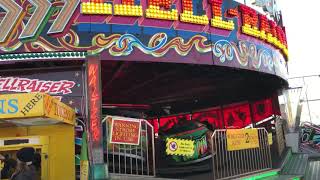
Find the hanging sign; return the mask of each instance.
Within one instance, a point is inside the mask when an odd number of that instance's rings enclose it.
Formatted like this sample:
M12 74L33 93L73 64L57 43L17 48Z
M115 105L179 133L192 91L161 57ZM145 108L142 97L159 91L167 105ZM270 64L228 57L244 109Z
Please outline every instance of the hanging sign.
M111 130L111 138L110 142L116 144L124 144L135 145L139 145L140 141L141 121L142 120L129 118L125 118L117 117L119 118L114 118L112 119Z
M188 156L192 156L194 153L194 140L181 139L171 138L167 138L166 141L166 151L167 155L173 155Z
M259 146L258 130L256 129L228 129L226 135L227 133L227 149L228 151L232 151L246 149L258 148Z

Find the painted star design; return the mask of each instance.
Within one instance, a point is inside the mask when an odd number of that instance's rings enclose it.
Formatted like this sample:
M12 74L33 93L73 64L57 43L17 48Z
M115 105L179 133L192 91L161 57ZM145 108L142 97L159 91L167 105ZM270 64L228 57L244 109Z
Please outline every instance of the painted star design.
M75 75L77 77L79 77L80 73L78 72L76 72Z
M70 106L71 105L74 103L71 99L69 102Z

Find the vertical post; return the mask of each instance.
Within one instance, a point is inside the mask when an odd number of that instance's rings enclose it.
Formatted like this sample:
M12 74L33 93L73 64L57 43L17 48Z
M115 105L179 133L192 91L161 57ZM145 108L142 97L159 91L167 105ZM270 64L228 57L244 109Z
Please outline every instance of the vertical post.
M101 107L102 101L101 103L102 98L101 91L101 62L98 56L88 56L87 61L87 99L88 117L90 146L89 147L90 156L91 160L90 161L92 166L91 169L91 179L100 180L107 179L107 166L104 165L103 142L102 126L101 119Z
M312 121L310 109L308 95L307 88L305 92L307 102L308 112L310 121L312 124ZM306 77L302 77L304 87L305 85L306 87L305 78Z

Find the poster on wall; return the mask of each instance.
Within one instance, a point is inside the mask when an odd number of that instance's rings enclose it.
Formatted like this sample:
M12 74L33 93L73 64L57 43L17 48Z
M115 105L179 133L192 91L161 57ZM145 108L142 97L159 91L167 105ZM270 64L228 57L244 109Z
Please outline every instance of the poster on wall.
M127 118L123 118L117 117L119 118L113 118L111 124L111 130L110 143L117 144L137 145L139 145L140 140L141 124L141 120L137 119Z

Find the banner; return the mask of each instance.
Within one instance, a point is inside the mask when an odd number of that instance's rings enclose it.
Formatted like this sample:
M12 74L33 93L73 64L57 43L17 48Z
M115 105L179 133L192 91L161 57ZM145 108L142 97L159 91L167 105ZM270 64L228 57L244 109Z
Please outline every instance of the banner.
M27 125L41 125L41 124L50 121L46 121L35 119L28 119L28 121L25 121L26 118L32 118L36 117L45 118L49 118L53 120L59 121L74 125L75 123L75 113L73 109L62 103L53 97L42 93L24 93L22 94L10 94L0 95L0 119L11 120L7 122L12 122L19 123Z
M0 115L1 119L26 118L43 116L44 112L43 95L41 94L10 94L8 95L0 95Z
M273 115L272 99L270 98L262 100L258 101L257 101L253 103L252 104L253 120L254 122L258 122L269 117Z
M234 105L223 108L223 112L224 120L226 128L243 128L251 124L251 116L249 103L244 103L246 104Z
M121 117L113 117L112 120L111 129L111 133L110 142L116 144L124 144L135 145L139 145L140 141L141 124L141 120L137 119Z
M192 156L194 153L194 142L193 140L181 139L171 138L167 138L166 141L166 151L167 155L173 155L188 156Z
M210 125L212 129L220 129L224 128L223 123L221 109L219 108L211 110L208 111L196 112L192 114L192 120L194 120L202 123L206 122Z
M228 151L232 151L246 149L258 148L259 146L258 130L256 129L228 129L226 135L227 133L227 149Z
M69 124L75 124L75 115L74 110L70 107L62 103L57 99L47 95L45 95L44 98L45 110L44 108L45 114L45 116L58 120L62 121Z

